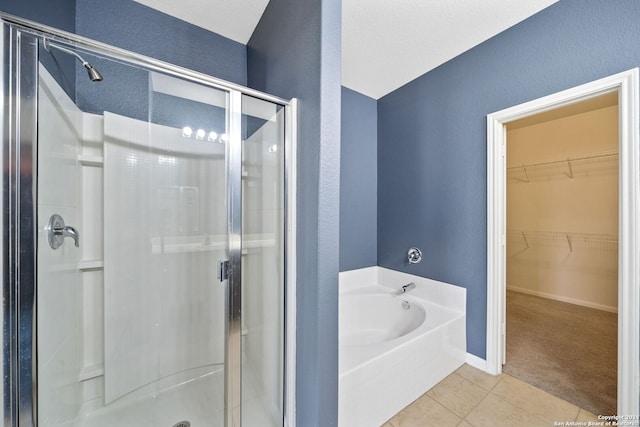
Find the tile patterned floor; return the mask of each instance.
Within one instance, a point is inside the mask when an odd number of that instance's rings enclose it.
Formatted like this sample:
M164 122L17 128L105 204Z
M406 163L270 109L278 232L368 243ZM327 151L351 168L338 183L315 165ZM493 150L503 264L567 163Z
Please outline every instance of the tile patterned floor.
M578 407L508 375L493 376L465 364L388 421L382 427L527 427L553 427L555 422L567 424L572 421L599 422L597 416Z

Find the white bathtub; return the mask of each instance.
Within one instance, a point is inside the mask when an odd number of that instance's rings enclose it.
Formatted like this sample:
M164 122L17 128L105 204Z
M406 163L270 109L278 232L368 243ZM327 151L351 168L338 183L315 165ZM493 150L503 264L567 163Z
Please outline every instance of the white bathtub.
M339 303L340 327L340 343L345 346L362 348L369 347L373 344L380 344L400 338L416 329L425 321L426 315L425 310L422 304L411 304L408 299L385 293L356 293L341 295Z
M456 286L378 267L372 267L340 273L340 289L339 328L340 332L339 379L339 427L378 427L463 364L466 356L466 290ZM413 281L417 287L400 296L399 290L402 286Z

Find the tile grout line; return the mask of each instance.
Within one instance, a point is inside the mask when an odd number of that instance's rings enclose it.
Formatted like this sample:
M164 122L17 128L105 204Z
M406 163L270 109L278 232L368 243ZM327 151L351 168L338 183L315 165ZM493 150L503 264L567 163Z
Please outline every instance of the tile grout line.
M497 377L500 377L496 383L488 389L484 387L475 381L464 376L460 374L456 371L453 372L453 373L472 383L489 392L491 392L503 379L506 374L500 373L502 374L497 375ZM491 374L486 374L489 375Z
M410 406L414 404L419 400L425 397L429 399L444 409L460 421L456 425L460 424L464 419L458 415L449 408L431 396L427 395L428 391L427 391L411 403L405 407L382 425L382 427L386 424L390 424L393 427L399 427L393 421L394 418L405 410Z
M467 414L463 416L459 416L454 410L448 407L443 403L428 394L435 386L431 389L424 394L436 403L444 408L449 412L453 414L457 418L461 421L456 425L458 425L464 421L467 421L466 418L486 397L490 392L486 389L478 384L474 381L465 377L454 371L450 375L450 376L454 375L463 380L481 389L485 394L478 404L475 405Z
M579 409L578 410L573 420L574 422L577 421L581 411L590 412L567 400L548 392L537 387L511 375L502 373L502 375L507 376L530 386L552 397L575 407ZM512 403L513 405L523 410L528 413L530 412L525 409L520 407ZM511 402L505 399L501 399L509 403ZM499 398L500 396L495 395ZM536 415L530 414L532 415L534 416ZM537 417L536 418L541 419ZM559 421L561 420L556 420Z
M430 396L427 395L427 397L443 408L454 416L460 420L456 425L458 425L463 421L465 419L459 416L449 408L444 405L434 398ZM426 395L426 394L427 393L423 394Z
M477 407L481 405L484 400L491 394L493 390L503 379L503 374L500 374L501 378L491 387L488 390L480 385L475 381L464 376L459 374L458 372L454 372L453 374L457 375L463 379L468 381L486 391L486 393L484 397L466 414L458 425L466 421L469 425L474 426L468 419L468 417Z
M467 419L470 414L479 406L480 406L485 399L491 394L492 394L493 387L494 389L502 380L502 378L498 381L494 385L490 390L488 390L482 387L474 381L468 379L461 375L456 372L453 373L457 375L475 385L481 388L486 391L486 393L484 397L468 412L462 420L461 422L464 421L473 426L473 424Z
M470 414L479 406L484 402L484 401L491 393L492 392L487 392L487 394L479 401L477 405L475 405L473 409L464 417L463 421L465 421L469 424L473 426L475 425L470 421L467 419Z
M490 395L495 398L517 409L533 419L537 420L541 423L546 424L550 423L546 420L515 403L495 393L496 387L508 378L513 378L519 381L518 379L507 374L501 374L495 384L485 388L481 384L487 384L480 379L475 379L468 378L457 372L451 373L457 375L459 379L477 387L484 391L484 395L477 404L473 406L469 412L463 417L460 416L446 405L433 397L427 394L431 389L419 397L416 401L425 396L459 420L457 426L465 422L472 426L475 426L468 418L470 414L474 412ZM573 418L573 422L577 421L582 411L589 412L584 409L561 398L552 394L545 392L555 399L568 403L577 408L576 414ZM415 402L415 401L401 410L385 423L392 427L399 427L391 420L396 416L405 410L409 406ZM538 389L539 390L544 392L544 390Z
M548 421L543 419L518 405L494 393L495 388L508 377L518 379L508 374L502 373L498 376L502 377L487 391L487 393L480 401L462 420L473 426L473 424L466 418L490 395L492 395L500 400L517 408L528 414L530 416L547 424ZM487 390L476 382L463 376L456 372L453 373L485 390ZM573 403L572 405L578 408L578 411L572 421L577 421L581 411L583 409ZM565 400L546 392L544 392L555 398L571 404L571 402Z
M491 395L500 400L522 411L528 415L532 418L536 419L544 423L549 423L549 421L543 419L527 410L504 398L496 394L492 393L490 393Z

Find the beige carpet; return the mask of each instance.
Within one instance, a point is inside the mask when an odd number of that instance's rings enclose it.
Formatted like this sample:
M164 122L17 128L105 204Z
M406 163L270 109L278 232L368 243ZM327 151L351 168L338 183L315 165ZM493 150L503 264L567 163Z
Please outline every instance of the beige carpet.
M616 415L617 376L617 314L597 310L515 292L507 291L507 351L504 372L572 403L597 415Z

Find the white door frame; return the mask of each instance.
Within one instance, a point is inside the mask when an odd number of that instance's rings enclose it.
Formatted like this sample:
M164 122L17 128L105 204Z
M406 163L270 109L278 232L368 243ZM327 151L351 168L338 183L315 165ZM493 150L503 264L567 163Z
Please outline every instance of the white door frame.
M639 72L637 68L487 115L487 324L486 371L495 375L501 373L506 349L505 335L506 309L506 171L505 159L506 124L512 121L585 100L608 93L617 92L619 101L619 230L618 263L618 415L636 415L640 413L640 308L638 287L640 283L640 203L639 96Z

